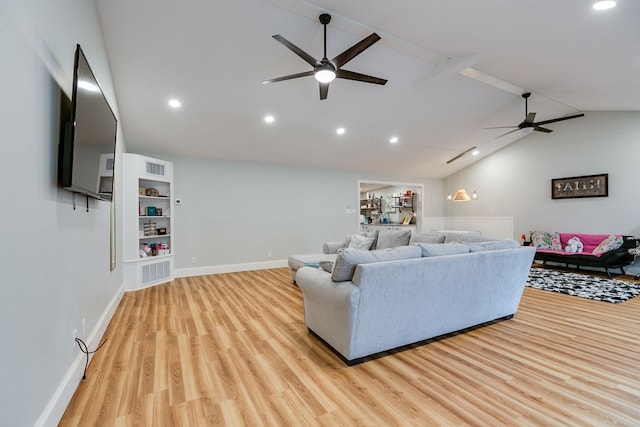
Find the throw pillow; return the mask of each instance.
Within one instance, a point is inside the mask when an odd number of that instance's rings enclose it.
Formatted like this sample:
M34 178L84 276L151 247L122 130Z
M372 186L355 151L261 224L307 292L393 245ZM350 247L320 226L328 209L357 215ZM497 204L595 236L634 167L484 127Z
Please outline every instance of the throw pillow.
M409 242L411 235L411 229L405 230L383 230L378 233L375 249L383 249L396 247L401 246L407 246Z
M415 246L402 246L394 248L381 249L366 251L349 248L339 249L332 273L332 280L335 282L347 281L351 280L358 264L364 264L376 262L389 261L404 259L421 258L421 249Z
M468 245L470 252L478 252L494 250L510 249L519 248L520 244L514 240L509 239L507 240L501 240L485 242L469 243Z
M551 232L533 231L531 234L531 245L537 248L554 250L563 251L561 240L558 232Z
M469 253L469 245L462 243L451 242L453 243L438 244L426 243L418 243L417 246L421 248L421 252L423 257L439 256L461 254L465 253Z
M333 268L334 264L332 261L322 261L320 262L319 263L320 267L325 271L329 273L332 273Z
M623 245L623 241L622 236L610 235L595 248L592 253L594 255L601 255L609 251L619 249Z
M375 239L374 237L367 237L359 235L353 235L349 243L348 248L351 248L365 250L370 250L371 247Z
M419 243L444 243L445 237L447 237L443 234L430 234L412 233L409 241L409 245L413 245Z
M354 234L350 234L346 236L345 241L344 247L346 248L349 247L351 241L354 236L372 237L374 238L374 242L371 247L375 249L375 239L377 238L378 234L378 230L372 230L374 231L361 232Z

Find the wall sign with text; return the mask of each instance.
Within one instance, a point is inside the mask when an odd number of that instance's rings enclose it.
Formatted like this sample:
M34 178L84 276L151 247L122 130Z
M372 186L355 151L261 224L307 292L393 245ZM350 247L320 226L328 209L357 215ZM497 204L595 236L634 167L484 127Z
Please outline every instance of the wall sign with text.
M589 197L608 197L608 174L593 175L551 179L552 199L576 198Z

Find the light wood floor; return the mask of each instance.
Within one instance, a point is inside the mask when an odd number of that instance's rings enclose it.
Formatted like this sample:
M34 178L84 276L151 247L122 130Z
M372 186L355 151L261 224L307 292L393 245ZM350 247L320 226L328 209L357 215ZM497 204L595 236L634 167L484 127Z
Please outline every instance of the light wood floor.
M62 420L61 426L146 426L500 426L640 426L640 297L618 305L527 288L516 317L349 368L308 332L304 324L301 291L291 283L288 268L178 279L168 284L126 294L105 335L108 340L90 364L86 380L80 384Z

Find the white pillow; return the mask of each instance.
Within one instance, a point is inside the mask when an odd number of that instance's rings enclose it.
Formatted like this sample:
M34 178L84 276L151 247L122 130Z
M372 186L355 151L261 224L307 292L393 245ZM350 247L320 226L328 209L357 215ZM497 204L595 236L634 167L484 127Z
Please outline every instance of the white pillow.
M374 237L367 237L359 235L353 235L349 243L348 248L358 249L363 250L370 250L371 246L376 238Z

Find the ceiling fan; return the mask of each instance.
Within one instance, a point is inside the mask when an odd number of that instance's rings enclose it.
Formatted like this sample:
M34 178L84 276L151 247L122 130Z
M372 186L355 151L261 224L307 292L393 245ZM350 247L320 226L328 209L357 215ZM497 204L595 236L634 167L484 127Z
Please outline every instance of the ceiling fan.
M553 130L542 127L542 126L553 123L585 116L583 114L579 114L558 118L535 122L536 112L528 113L528 99L532 94L528 92L522 94L522 96L525 100L525 118L521 123L516 126L488 127L483 129L497 129L516 128L496 137L496 139L517 131L523 129L530 131L537 131L549 133Z
M374 33L347 49L331 60L327 58L326 28L331 20L331 16L325 13L320 15L319 19L324 27L324 55L321 60L317 60L313 57L280 35L273 35L274 38L288 48L313 67L313 70L294 74L263 81L263 84L273 83L286 80L313 75L319 83L320 99L323 100L327 98L329 83L336 78L339 78L383 85L388 81L388 80L342 69L341 67L368 48L380 39L380 36Z

